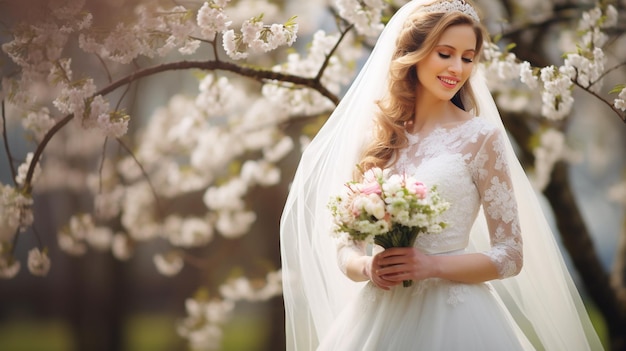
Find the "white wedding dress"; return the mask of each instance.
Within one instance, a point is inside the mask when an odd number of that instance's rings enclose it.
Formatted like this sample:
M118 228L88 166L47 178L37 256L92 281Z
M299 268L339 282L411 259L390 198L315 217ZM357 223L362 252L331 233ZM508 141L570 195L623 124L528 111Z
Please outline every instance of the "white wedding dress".
M349 302L330 326L318 350L354 351L407 350L434 351L499 351L534 350L502 305L489 283L465 284L434 278L412 283L411 287L405 288L401 284L388 291L377 288L370 282L363 287L355 299ZM395 172L410 174L430 187L436 185L440 194L452 206L441 216L448 226L440 234L421 234L416 241L416 247L429 255L453 255L473 251L468 245L471 228L482 205L490 235L491 249L482 252L489 257L496 266L502 279L515 275L522 269L522 242L517 214L517 207L511 184L504 148L502 133L483 118L474 118L452 125L438 127L427 135L407 134L409 146L401 151L393 168ZM345 262L354 255L366 253L365 246L345 239L339 246L338 253L339 268L344 270Z

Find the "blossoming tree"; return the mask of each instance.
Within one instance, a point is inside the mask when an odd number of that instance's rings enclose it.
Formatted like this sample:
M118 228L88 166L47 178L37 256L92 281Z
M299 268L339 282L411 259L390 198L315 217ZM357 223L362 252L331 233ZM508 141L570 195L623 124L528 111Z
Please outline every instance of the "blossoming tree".
M152 259L158 272L174 277L187 265L209 270L216 263L195 255L197 249L256 235L253 229L259 209L250 205L250 194L262 187L286 187L292 171L288 157L297 155L341 98L341 92L353 78L358 60L364 58L387 18L406 1L323 0L275 3L246 0L189 1L184 3L128 1L117 5L79 0L53 0L23 16L3 17L11 33L2 46L2 135L5 160L0 186L0 277L10 279L18 274L24 261L33 275L46 275L54 266L49 251L59 249L70 255L84 255L91 250L110 251L115 258L126 262L140 246L157 241L166 244ZM625 54L618 43L625 40L624 2L575 3L554 1L476 1L493 12L486 17L504 19L489 22L495 40L486 49L484 65L508 129L520 147L520 157L554 210L561 236L584 285L606 321L614 350L625 350L626 306L626 233L621 233L612 283L598 258L574 197L568 171L569 164L581 157L567 145L567 129L581 95L587 95L622 128L626 118ZM281 294L278 256L271 258L276 266L267 270L262 284L243 275L213 284L211 300L201 293L184 301L187 316L176 328L192 349L218 349L221 341L221 329L239 301L264 301ZM60 228L41 228L33 208L41 195L60 189L78 191L90 204L71 209L75 212ZM159 90L167 90L167 81L156 78L175 71L198 88L172 93L157 103L151 96L158 90L141 82L159 82ZM622 204L626 202L626 182L616 184L610 196ZM171 205L189 199L200 199L202 207L183 211ZM37 238L25 258L15 254L17 246ZM29 151L21 155L14 148L16 138L26 139ZM17 6L3 2L3 13L23 14ZM106 8L125 13L121 20L111 21ZM565 44L558 50L549 50L556 37ZM144 111L135 105L152 105Z

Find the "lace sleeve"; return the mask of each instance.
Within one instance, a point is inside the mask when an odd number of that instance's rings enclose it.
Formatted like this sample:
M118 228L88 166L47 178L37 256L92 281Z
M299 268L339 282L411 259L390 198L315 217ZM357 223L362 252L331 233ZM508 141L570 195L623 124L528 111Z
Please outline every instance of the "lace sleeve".
M366 246L365 242L359 242L352 240L346 235L342 235L338 238L337 245L337 259L338 265L342 272L347 276L347 266L350 260L354 257L366 255Z
M504 151L504 136L498 130L494 129L486 133L473 161L474 179L480 194L482 204L489 230L491 248L483 253L489 257L497 267L500 279L516 275L520 272L523 262L522 240L517 208L517 204L513 190L508 165Z

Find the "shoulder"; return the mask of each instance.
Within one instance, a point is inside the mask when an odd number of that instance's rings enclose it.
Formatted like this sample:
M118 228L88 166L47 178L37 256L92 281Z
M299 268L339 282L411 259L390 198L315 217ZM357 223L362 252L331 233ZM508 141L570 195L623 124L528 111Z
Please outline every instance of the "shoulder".
M489 140L497 140L501 138L503 133L501 129L493 123L481 117L474 117L469 119L463 123L463 130L465 134L472 142L482 144Z

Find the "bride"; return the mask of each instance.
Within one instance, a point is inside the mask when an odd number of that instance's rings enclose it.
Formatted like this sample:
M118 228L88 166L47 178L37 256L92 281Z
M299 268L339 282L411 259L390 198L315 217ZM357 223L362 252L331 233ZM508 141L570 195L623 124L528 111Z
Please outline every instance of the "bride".
M403 7L389 22L364 68L325 126L303 153L281 220L281 247L286 318L287 346L288 350L473 350L477 351L528 350L602 350L600 344L569 275L530 185L514 154L478 65L485 32L472 5L464 0L413 1ZM352 176L356 165L365 170L375 167L390 168L394 173L408 174L430 186L435 184L441 196L452 205L441 217L448 224L442 233L419 235L413 247L384 249L346 238L331 238L332 222L326 204ZM402 287L402 280L416 281L411 287Z

